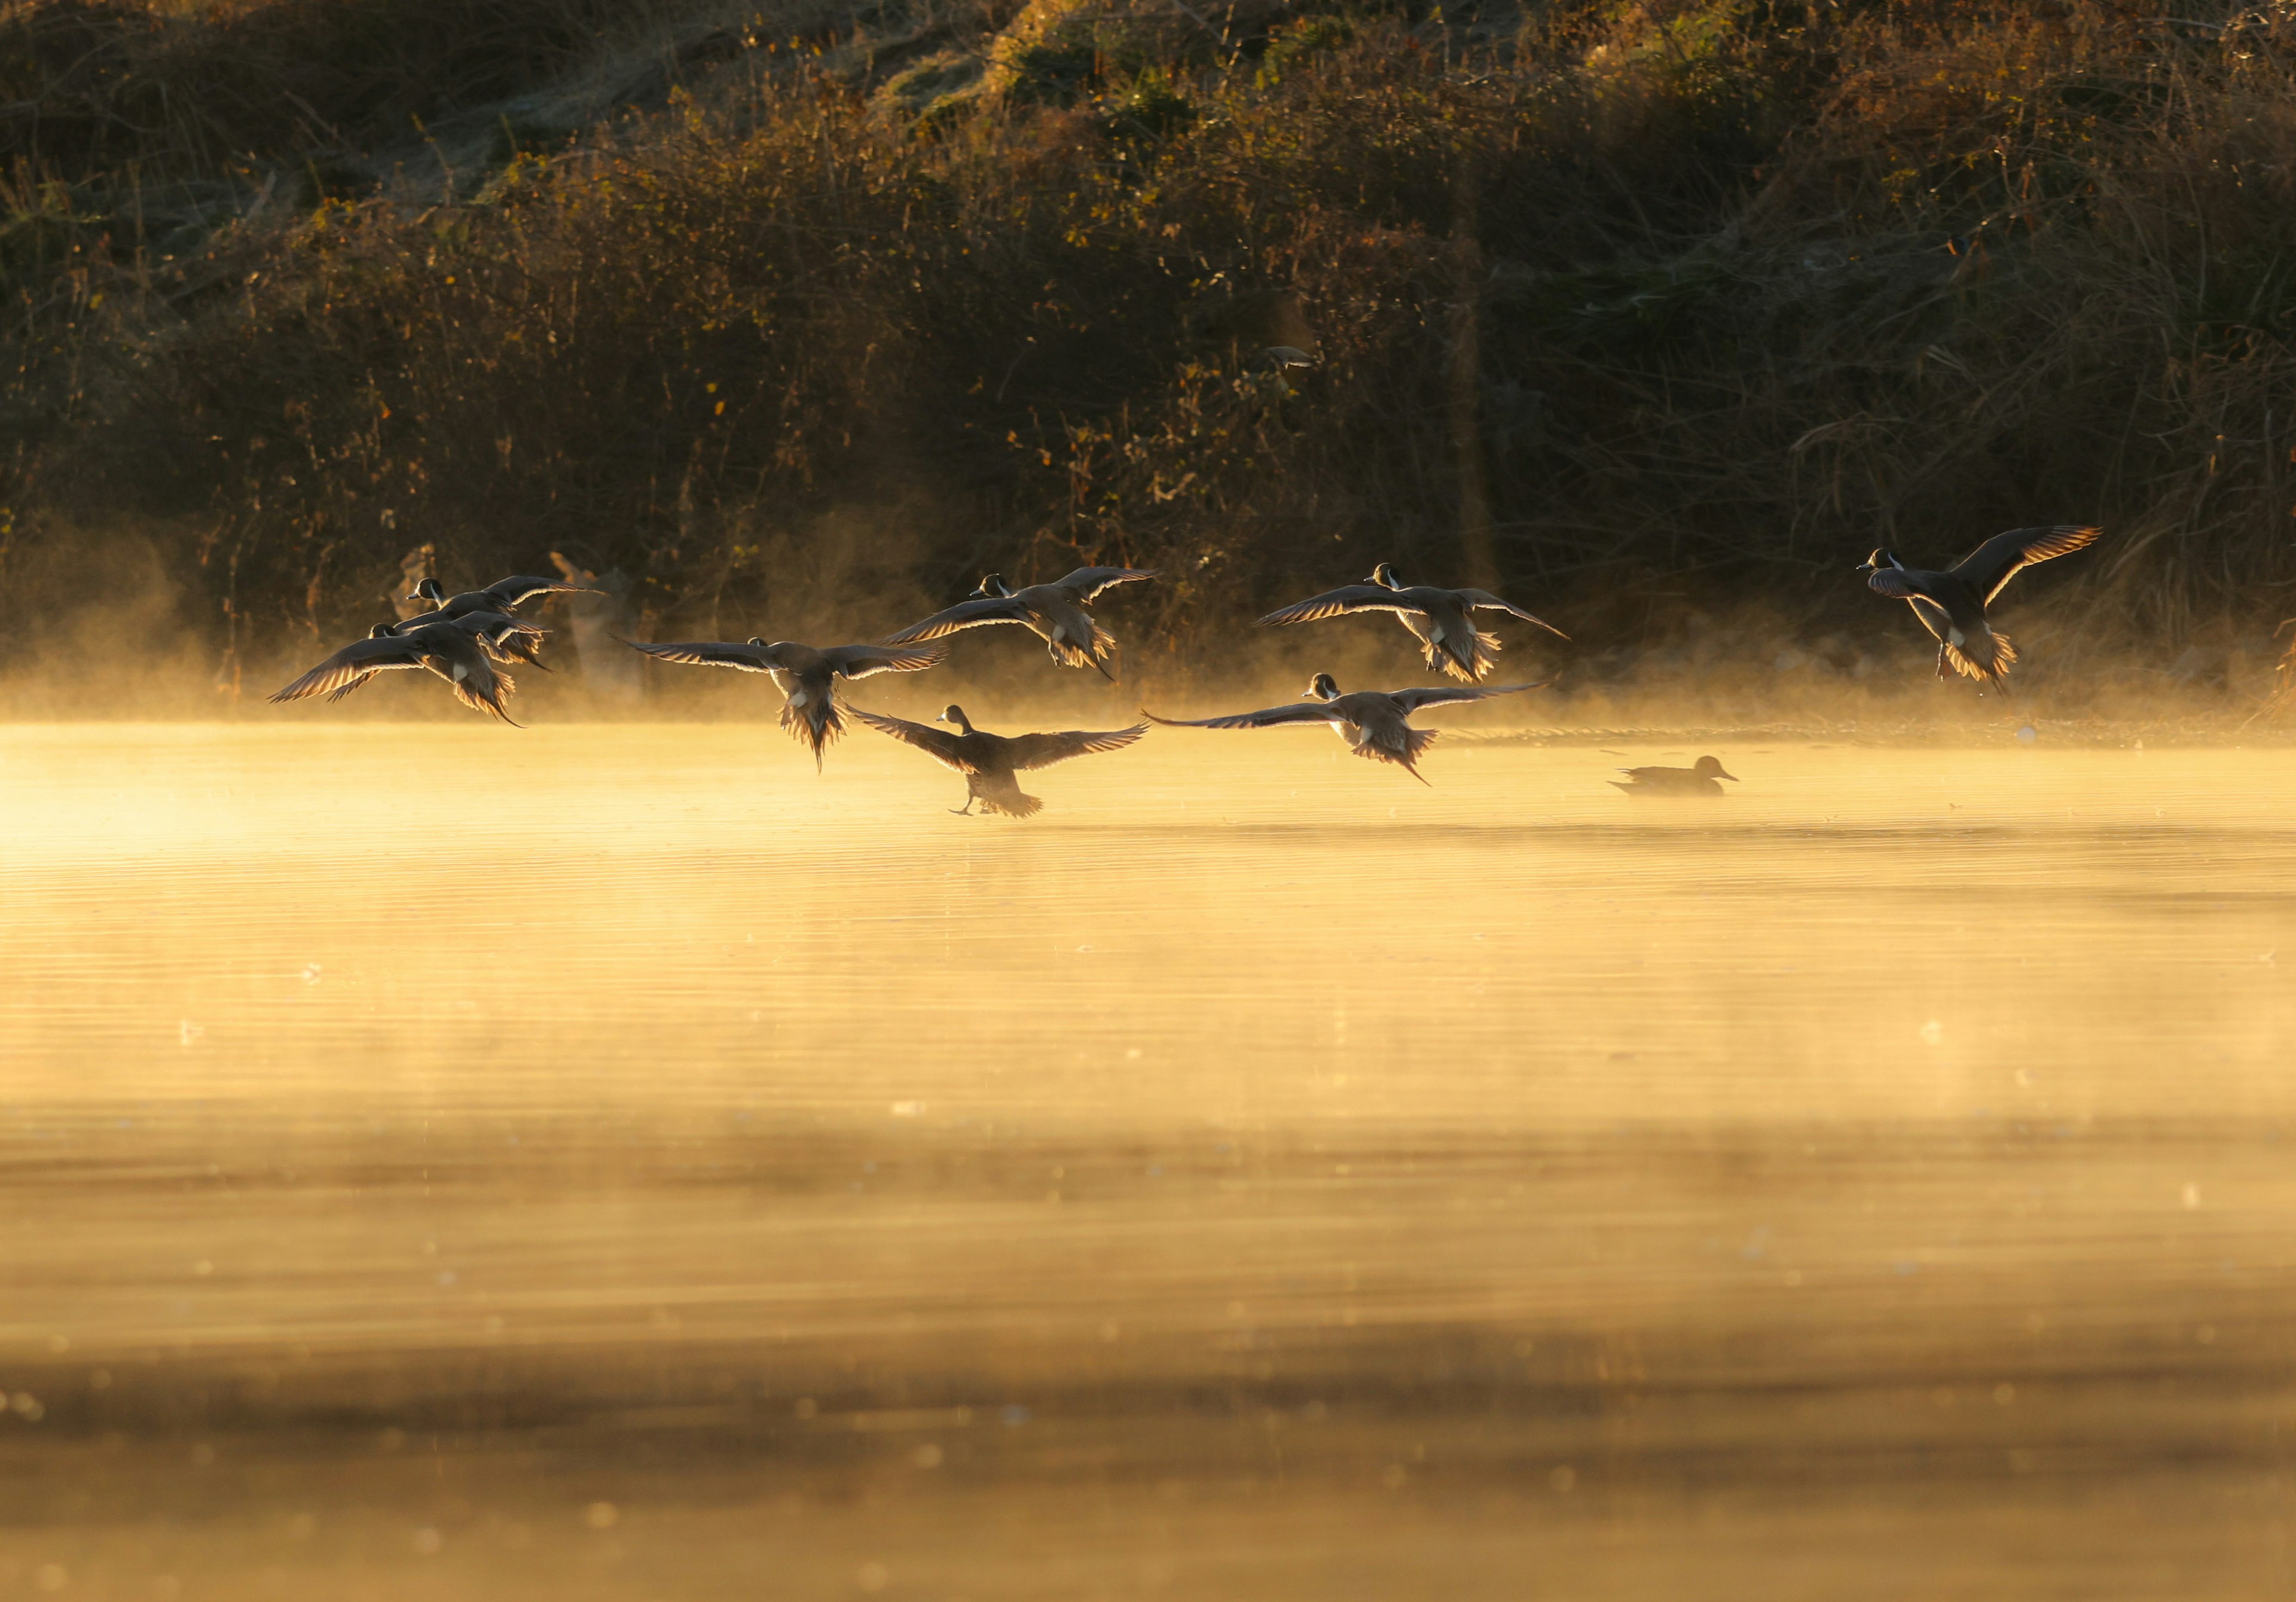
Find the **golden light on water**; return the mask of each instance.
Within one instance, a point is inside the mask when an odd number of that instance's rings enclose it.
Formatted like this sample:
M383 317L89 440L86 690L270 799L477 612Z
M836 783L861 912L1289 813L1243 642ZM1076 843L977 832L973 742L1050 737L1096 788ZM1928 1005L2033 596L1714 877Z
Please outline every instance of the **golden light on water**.
M0 1593L122 1597L1735 1597L1973 1596L2253 1596L2284 1585L2292 1076L2286 1072L2296 861L2282 814L2296 760L2282 751L1915 750L1743 742L1719 748L1742 782L1716 803L1629 801L1603 782L1623 761L1689 761L1702 747L1439 743L1427 791L1311 735L1156 732L1137 748L1029 775L1039 818L951 817L963 782L888 741L849 738L818 778L777 732L751 726L118 726L0 732L0 1147L5 1170Z

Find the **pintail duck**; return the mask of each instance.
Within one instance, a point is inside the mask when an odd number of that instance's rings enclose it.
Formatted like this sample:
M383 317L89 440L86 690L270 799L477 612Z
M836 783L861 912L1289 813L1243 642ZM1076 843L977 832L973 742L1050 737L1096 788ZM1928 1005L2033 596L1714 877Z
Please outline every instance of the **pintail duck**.
M448 624L439 624L404 632L379 623L368 637L342 649L268 698L277 703L324 693L337 701L383 670L420 669L439 675L464 705L490 713L516 727L503 702L516 688L509 676L497 670L477 631Z
M843 734L846 725L833 693L837 679L857 679L884 672L910 672L931 668L945 660L946 647L906 651L877 645L849 645L824 650L789 641L769 644L754 636L744 643L705 642L651 644L625 641L631 648L654 659L679 664L719 666L767 674L786 699L779 724L815 754L819 772L825 746Z
M473 612L512 614L517 607L536 596L549 593L602 593L587 586L539 576L512 576L486 587L448 597L436 578L423 578L406 598L429 600L434 611L405 620L401 628L420 627Z
M1946 571L1911 570L1893 551L1877 548L1859 569L1875 592L1906 600L1926 628L1939 640L1938 678L1946 678L1948 663L1963 675L2001 689L2018 654L2008 638L1991 628L1986 610L2012 578L2025 567L2084 548L2100 537L2098 527L2070 525L2015 530L1994 536Z
M1621 768L1628 776L1627 782L1607 781L1632 795L1718 796L1726 794L1718 780L1724 779L1739 782L1735 776L1726 772L1718 757L1704 755L1690 768L1658 766Z
M1331 723L1358 756L1398 765L1423 784L1428 783L1416 768L1416 760L1436 738L1436 732L1411 727L1407 719L1425 707L1475 701L1542 687L1540 684L1467 687L1407 688L1392 692L1361 692L1341 694L1332 674L1317 673L1302 697L1312 704L1293 704L1201 720L1170 720L1143 711L1153 721L1169 726L1215 728L1253 728L1310 723Z
M1513 604L1480 589L1449 589L1402 586L1390 563L1381 563L1367 583L1346 586L1267 614L1258 620L1261 626L1281 626L1322 620L1349 612L1391 612L1422 643L1427 664L1465 682L1480 682L1499 646L1496 637L1476 628L1472 614L1478 610L1498 610L1567 638L1560 629Z
M962 629L1003 623L1022 624L1045 639L1054 661L1066 666L1095 668L1113 683L1108 666L1117 643L1094 620L1085 606L1111 586L1160 577L1154 571L1087 566L1058 580L1011 591L998 574L986 575L970 598L885 637L889 645L933 640Z
M1111 731L1071 731L1004 736L974 728L961 707L951 703L934 721L955 726L956 733L853 708L854 715L882 732L917 748L968 779L966 806L951 810L964 816L978 801L984 811L1024 818L1042 809L1042 800L1021 792L1015 774L1087 754L1114 751L1137 742L1147 731L1144 724Z

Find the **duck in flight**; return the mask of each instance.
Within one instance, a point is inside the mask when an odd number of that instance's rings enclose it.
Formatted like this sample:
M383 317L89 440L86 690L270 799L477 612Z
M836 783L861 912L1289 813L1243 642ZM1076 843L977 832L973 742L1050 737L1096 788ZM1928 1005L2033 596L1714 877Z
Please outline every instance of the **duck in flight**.
M1607 781L1630 795L1718 796L1726 794L1718 780L1726 779L1739 783L1735 776L1727 773L1718 757L1704 754L1692 768L1651 766L1619 769L1628 776L1627 782Z
M946 658L946 646L906 650L886 645L862 644L820 649L795 642L767 643L755 636L744 643L710 642L646 644L624 641L633 649L657 660L679 664L716 666L767 674L786 700L779 724L814 752L819 772L825 746L843 734L846 725L834 694L835 683L889 672L911 672L935 667Z
M988 574L968 599L885 637L889 645L932 640L967 628L1008 623L1025 626L1045 639L1054 661L1068 667L1094 667L1113 683L1107 663L1114 656L1116 642L1092 617L1086 605L1112 586L1159 578L1154 571L1087 566L1053 582L1011 590L998 574Z
M440 678L464 705L490 713L516 727L503 702L516 688L508 674L498 671L477 628L445 622L401 632L390 625L376 625L369 637L340 650L268 698L277 703L322 694L338 701L381 671L424 669Z
M1567 638L1560 629L1509 602L1480 588L1452 589L1402 585L1390 563L1381 563L1366 583L1345 586L1272 612L1258 620L1261 626L1281 626L1322 620L1348 613L1390 612L1422 642L1427 664L1467 683L1480 682L1500 646L1496 637L1476 628L1472 614L1479 610L1497 610Z
M1436 732L1411 727L1407 719L1423 708L1474 701L1542 687L1539 684L1466 687L1408 688L1391 692L1364 691L1342 694L1331 673L1317 673L1299 703L1206 719L1176 721L1143 711L1152 721L1168 726L1214 728L1253 728L1316 723L1332 725L1359 757L1398 764L1424 785L1428 783L1416 768L1416 760L1436 738Z
M1044 806L1039 798L1021 793L1015 774L1087 754L1113 751L1137 742L1147 731L1144 723L1113 731L1070 731L1004 736L973 727L961 707L951 703L934 721L954 725L956 733L854 708L854 715L879 731L921 750L968 779L968 797L964 808L950 810L966 816L978 801L984 812L1021 817L1032 816Z
M1877 548L1859 569L1874 592L1906 600L1926 628L1939 640L1938 678L1947 678L1948 663L1964 676L2001 689L2018 654L2008 638L1991 628L1986 610L2015 574L2027 566L2085 548L2100 536L2096 527L2067 525L2010 530L1989 538L1947 571L1910 569L1893 551Z
M537 576L512 576L486 587L449 597L436 578L423 578L406 598L429 601L434 611L405 620L399 627L401 630L452 620L466 613L485 612L512 614L517 607L536 596L549 593L602 593L587 586Z

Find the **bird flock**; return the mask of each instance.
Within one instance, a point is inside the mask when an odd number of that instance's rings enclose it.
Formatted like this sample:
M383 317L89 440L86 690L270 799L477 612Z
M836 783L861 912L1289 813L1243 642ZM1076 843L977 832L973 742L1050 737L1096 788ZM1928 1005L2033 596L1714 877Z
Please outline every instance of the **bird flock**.
M1094 670L1113 684L1117 643L1089 609L1110 588L1160 577L1152 570L1086 566L1053 581L1013 589L992 572L959 603L873 642L822 648L789 641L621 643L660 661L767 674L784 701L780 725L822 761L852 719L920 751L967 779L966 804L954 810L1030 817L1044 804L1019 788L1018 773L1136 743L1152 724L1223 730L1319 724L1332 727L1357 756L1398 766L1425 785L1417 762L1437 735L1410 723L1419 711L1538 689L1548 682L1486 685L1501 643L1477 623L1478 612L1498 612L1568 639L1554 625L1485 589L1406 586L1385 562L1364 582L1342 586L1264 615L1261 626L1283 627L1357 613L1390 612L1418 640L1427 667L1459 682L1448 686L1343 693L1331 673L1318 672L1297 702L1201 719L1169 719L1141 709L1144 720L1123 728L999 735L977 727L954 702L931 724L910 722L840 702L839 685L883 673L923 671L945 661L946 637L972 628L1012 623L1037 634L1058 666ZM516 687L507 670L513 662L548 671L537 650L547 631L517 616L517 608L542 595L597 592L579 584L528 575L449 597L435 579L423 579L408 598L428 601L431 611L373 629L273 694L275 703L322 695L337 702L385 670L423 670L439 677L463 704L516 726L504 704ZM2001 690L2018 652L1988 620L1988 608L2018 571L2092 545L2101 530L2092 526L2062 525L2010 530L1988 539L1948 569L1917 570L1884 547L1857 569L1875 593L1906 601L1938 645L1938 678L1956 673ZM1633 795L1720 795L1728 773L1709 755L1692 768L1629 768L1617 787Z

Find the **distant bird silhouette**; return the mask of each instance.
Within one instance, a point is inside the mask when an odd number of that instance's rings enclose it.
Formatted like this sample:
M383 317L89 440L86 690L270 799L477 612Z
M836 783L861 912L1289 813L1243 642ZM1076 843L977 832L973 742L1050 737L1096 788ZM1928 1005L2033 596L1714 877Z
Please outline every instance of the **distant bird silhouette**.
M1499 646L1495 636L1477 629L1472 614L1478 610L1498 610L1567 638L1555 626L1485 590L1402 586L1390 563L1381 563L1367 583L1345 586L1269 613L1258 620L1261 626L1283 626L1322 620L1351 612L1391 612L1422 643L1427 664L1465 682L1480 682Z
M516 727L503 702L516 688L509 675L498 672L476 631L447 623L397 633L390 625L376 625L369 637L345 647L268 698L277 703L322 694L338 701L381 671L422 669L439 676L463 705L488 712Z
M931 668L945 660L946 647L906 650L879 645L849 645L822 650L788 640L769 644L755 636L744 643L703 642L650 644L623 641L634 650L665 662L718 666L767 674L786 699L779 725L812 751L819 772L825 746L841 735L846 726L834 695L834 684L890 671L910 672Z
M1111 586L1158 578L1156 571L1124 568L1090 567L1077 570L1060 579L1013 591L996 573L986 575L970 598L885 637L889 645L933 640L963 629L1004 623L1022 624L1046 640L1053 659L1065 666L1095 668L1113 683L1107 663L1115 650L1115 641L1094 620L1086 605Z
M1725 793L1718 779L1739 780L1726 771L1719 759L1711 755L1700 756L1694 767L1688 768L1658 766L1620 768L1628 776L1628 782L1606 781L1631 795L1719 796Z
M1041 768L1084 755L1117 750L1138 741L1147 731L1144 724L1111 731L1070 731L1004 736L974 728L961 707L951 703L934 721L953 724L959 732L952 732L854 708L854 715L878 730L922 751L967 779L969 794L964 807L950 810L965 816L978 801L985 811L1025 818L1041 810L1042 801L1021 792L1015 776L1018 771Z
M1292 704L1200 720L1168 719L1142 710L1152 721L1168 726L1214 728L1252 728L1316 723L1332 725L1357 755L1398 765L1424 784L1428 783L1416 768L1417 759L1436 738L1436 732L1410 727L1407 719L1422 708L1473 701L1542 687L1537 684L1468 687L1408 688L1391 692L1367 691L1341 694L1332 674L1317 673L1302 697L1308 704Z
M1939 640L1938 677L1945 679L1948 662L1962 675L1998 688L2005 686L2007 669L2018 660L2010 639L1991 628L1986 611L2011 579L2024 567L2085 548L2100 536L2096 527L2067 525L2015 530L1992 537L1946 571L1939 571L1910 569L1894 552L1878 547L1857 571L1867 576L1870 589L1907 602L1924 627Z

